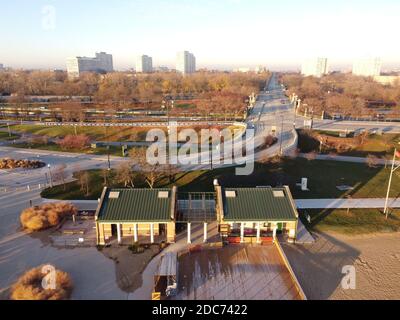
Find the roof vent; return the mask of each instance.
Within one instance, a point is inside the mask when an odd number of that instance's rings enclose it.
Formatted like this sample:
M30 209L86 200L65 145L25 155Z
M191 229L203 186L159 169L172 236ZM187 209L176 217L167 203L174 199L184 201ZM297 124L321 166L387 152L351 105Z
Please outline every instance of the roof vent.
M283 191L273 191L273 196L276 197L285 197L285 195Z
M163 199L168 198L169 196L169 192L167 191L159 191L158 194L158 198Z
M225 191L225 194L227 198L236 198L236 191Z
M118 199L120 194L120 192L110 192L109 195L109 199Z

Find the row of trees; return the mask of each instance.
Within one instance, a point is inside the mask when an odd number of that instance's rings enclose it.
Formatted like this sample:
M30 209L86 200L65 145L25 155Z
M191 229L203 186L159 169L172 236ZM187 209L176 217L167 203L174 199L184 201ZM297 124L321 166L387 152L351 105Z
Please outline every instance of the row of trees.
M362 115L371 115L378 112L372 108L369 108L369 102L374 101L379 101L384 105L391 106L394 112L399 112L400 102L400 85L386 86L376 82L371 78L354 76L350 74L334 73L321 78L309 77L304 77L298 74L288 74L283 76L283 81L288 88L290 94L293 92L297 94L303 103L307 105L309 111L313 110L316 113L320 114L324 111L330 113L340 113L353 116Z
M136 182L143 185L143 181L150 189L154 188L157 183L164 179L169 183L173 183L176 175L179 171L177 167L170 164L149 164L146 157L146 148L132 148L129 152L129 154L131 161L119 165L116 169L114 179L114 183L123 185L126 187L134 187Z
M258 91L266 80L266 74L212 72L200 72L187 76L176 73L158 73L143 75L138 75L130 73L118 72L105 75L90 73L82 74L79 79L69 80L66 73L41 71L11 71L0 73L0 94L7 95L13 94L22 97L29 95L87 96L91 96L96 102L125 101L138 100L142 101L161 100L167 95L200 95L214 93L228 92L245 96Z
M201 72L184 76L178 73L159 73L139 75L125 72L118 72L102 75L91 73L82 74L78 79L68 79L66 73L38 71L12 71L0 73L0 100L2 95L13 95L7 101L15 104L18 119L32 114L29 102L28 96L61 96L66 98L60 103L49 103L50 111L49 118L65 121L86 121L85 109L102 109L108 111L116 111L129 108L141 108L159 110L164 100L175 100L177 104L190 104L193 108L186 110L182 108L169 109L171 114L198 113L205 115L212 113L227 117L237 116L246 110L246 101L249 95L258 92L264 85L270 74L211 72ZM91 105L72 98L73 96L90 97ZM42 110L37 110L38 114L42 114ZM94 119L92 114L90 120Z

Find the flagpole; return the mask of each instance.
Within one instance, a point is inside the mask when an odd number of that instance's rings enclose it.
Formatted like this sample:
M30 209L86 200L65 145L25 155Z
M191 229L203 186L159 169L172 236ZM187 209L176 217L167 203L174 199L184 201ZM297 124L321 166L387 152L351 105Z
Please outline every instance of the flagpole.
M395 164L396 155L397 151L395 147L394 154L391 170L388 186L386 198L385 202L384 213L386 217L386 220L388 217L388 203L390 192L391 185L393 173L395 169L394 170Z

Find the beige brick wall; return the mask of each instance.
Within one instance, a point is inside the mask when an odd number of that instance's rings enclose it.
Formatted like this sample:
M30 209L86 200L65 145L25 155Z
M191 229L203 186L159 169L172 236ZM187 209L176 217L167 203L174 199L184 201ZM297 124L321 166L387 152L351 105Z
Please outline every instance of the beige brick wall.
M134 232L134 224L122 224L121 230L122 234L123 237L128 236L133 236ZM144 223L142 224L138 224L138 235L141 236L150 236L150 224L148 223ZM159 235L159 224L155 222L154 227L154 234L155 236Z
M167 224L167 242L170 243L174 243L176 239L175 226L175 222L171 222Z

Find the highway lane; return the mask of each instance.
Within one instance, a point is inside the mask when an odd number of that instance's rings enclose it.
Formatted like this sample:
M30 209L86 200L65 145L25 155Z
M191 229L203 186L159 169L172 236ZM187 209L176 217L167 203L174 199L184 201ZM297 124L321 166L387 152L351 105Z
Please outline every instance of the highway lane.
M56 175L57 168L61 165L66 165L65 172L68 180L71 180L73 172L90 169L104 169L108 168L108 160L107 156L101 156L81 154L40 150L35 150L21 149L9 147L0 147L0 158L10 158L19 159L38 160L43 161L46 165L50 164L50 170L47 166L39 169L29 170L20 169L14 170L0 170L0 188L27 188L27 186L38 187L39 184L44 185L50 183L50 175ZM125 160L124 158L110 156L110 163L113 168Z

